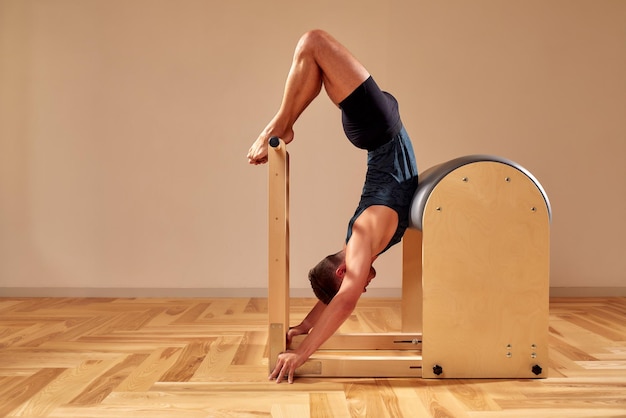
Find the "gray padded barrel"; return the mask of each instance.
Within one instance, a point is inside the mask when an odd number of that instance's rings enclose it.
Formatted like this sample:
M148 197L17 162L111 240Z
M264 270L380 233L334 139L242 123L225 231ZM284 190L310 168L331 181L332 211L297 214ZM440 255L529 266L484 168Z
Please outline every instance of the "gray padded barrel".
M550 221L552 217L550 203L547 194L537 179L527 170L518 164L510 160L501 157L490 155L470 155L457 158L432 167L428 169L419 175L419 181L417 190L414 196L410 212L409 226L422 231L422 222L424 209L430 195L439 182L447 175L458 168L471 163L482 162L496 162L508 165L520 171L528 177L536 186L542 195L545 201Z

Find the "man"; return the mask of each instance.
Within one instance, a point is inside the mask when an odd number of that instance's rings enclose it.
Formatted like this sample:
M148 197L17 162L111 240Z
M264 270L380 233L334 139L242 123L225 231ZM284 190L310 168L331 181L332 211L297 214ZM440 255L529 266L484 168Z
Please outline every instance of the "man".
M279 383L285 378L292 384L295 370L329 338L352 313L361 295L376 273L371 265L377 256L400 241L408 224L410 204L417 185L417 171L411 142L400 120L397 102L393 96L380 90L364 66L351 55L349 51L326 32L315 29L303 35L297 44L285 87L282 103L277 113L252 145L248 153L249 164L267 163L268 139L274 135L289 143L294 139L293 125L300 115L324 87L328 97L342 110L342 123L347 137L356 147L368 150L368 169L360 203L348 226L346 245L341 251L322 260L309 274L313 289L319 300L301 324L290 329L287 336L288 343L294 335L308 334L298 349L279 354L275 368L269 377Z

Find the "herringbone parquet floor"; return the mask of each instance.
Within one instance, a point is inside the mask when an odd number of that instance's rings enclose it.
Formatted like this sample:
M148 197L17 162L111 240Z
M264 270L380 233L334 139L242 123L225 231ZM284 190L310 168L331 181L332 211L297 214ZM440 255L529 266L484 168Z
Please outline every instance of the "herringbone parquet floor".
M0 417L181 417L417 417L626 417L626 298L552 299L550 307L550 378L536 380L440 380L406 379L298 379L293 385L272 383L267 380L267 308L265 299L103 299L71 298L0 298ZM365 298L343 328L344 332L396 331L399 327L399 301ZM311 299L292 300L292 323L301 320L312 303Z

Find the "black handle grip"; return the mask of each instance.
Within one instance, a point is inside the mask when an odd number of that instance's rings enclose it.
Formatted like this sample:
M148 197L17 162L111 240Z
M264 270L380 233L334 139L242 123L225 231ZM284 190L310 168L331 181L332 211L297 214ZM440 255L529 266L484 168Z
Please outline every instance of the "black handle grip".
M278 147L280 145L280 141L278 137L274 136L272 136L269 140L269 145L274 148Z

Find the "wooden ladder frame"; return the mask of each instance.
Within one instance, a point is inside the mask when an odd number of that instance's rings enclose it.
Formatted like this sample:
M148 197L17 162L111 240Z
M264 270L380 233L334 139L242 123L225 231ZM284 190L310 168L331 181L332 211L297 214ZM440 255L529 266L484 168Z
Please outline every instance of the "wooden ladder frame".
M421 377L421 371L421 263L419 258L421 243L421 232L410 229L403 240L403 259L402 328L400 333L364 333L336 334L324 343L316 353L295 373L299 376L354 377ZM285 336L289 326L289 155L282 140L272 137L268 151L269 175L269 200L268 225L269 231L268 254L268 304L269 326L269 371L273 370L278 355L287 349ZM291 344L295 348L305 336L297 336Z

